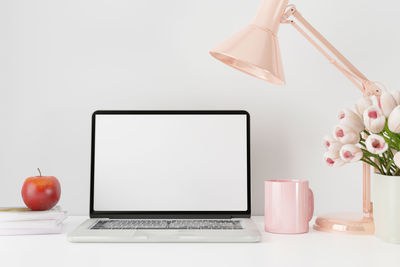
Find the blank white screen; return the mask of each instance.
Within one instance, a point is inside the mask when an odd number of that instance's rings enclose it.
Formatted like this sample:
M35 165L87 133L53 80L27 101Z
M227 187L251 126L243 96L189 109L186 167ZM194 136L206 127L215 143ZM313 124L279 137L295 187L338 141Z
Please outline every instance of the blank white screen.
M197 115L153 114L140 114L116 115L96 115L95 144L94 189L94 210L99 211L247 211L247 158L246 115L238 114Z

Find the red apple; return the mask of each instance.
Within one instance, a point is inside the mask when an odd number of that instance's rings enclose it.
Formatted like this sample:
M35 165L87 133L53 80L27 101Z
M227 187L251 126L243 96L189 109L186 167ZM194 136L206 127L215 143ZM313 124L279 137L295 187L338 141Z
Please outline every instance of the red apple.
M42 176L39 168L38 170L40 176L30 177L27 178L24 183L21 191L22 197L27 207L28 207L32 210L38 211L41 210L48 210L55 206L60 199L61 189L60 184L56 177L52 176Z

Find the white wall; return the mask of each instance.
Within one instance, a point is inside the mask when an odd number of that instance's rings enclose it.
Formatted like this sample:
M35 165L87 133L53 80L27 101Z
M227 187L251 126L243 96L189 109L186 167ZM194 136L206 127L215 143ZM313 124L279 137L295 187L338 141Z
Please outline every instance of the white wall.
M31 1L1 0L0 8L0 206L23 205L19 191L25 178L36 174L36 168L41 167L44 174L57 176L62 184L61 205L72 214L87 214L89 201L90 115L95 109L246 109L251 113L253 209L256 214L263 213L263 180L273 178L308 178L315 193L317 214L336 211L357 211L361 209L361 164L350 165L339 169L327 168L322 161L321 137L333 129L337 110L342 107L351 106L361 94L289 25L282 25L279 35L287 82L282 88L251 77L227 67L209 56L208 50L250 21L262 0L204 0L200 1L176 0L163 1L101 0L49 0ZM382 81L391 89L399 89L400 40L398 14L399 2L392 0L369 1L359 0L297 0L297 7L326 37L372 80Z

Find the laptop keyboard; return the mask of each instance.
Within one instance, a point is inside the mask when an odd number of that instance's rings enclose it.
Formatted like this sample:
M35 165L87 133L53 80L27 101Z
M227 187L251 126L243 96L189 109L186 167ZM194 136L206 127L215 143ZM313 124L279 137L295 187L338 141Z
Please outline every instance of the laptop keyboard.
M239 230L243 228L239 220L218 220L214 219L212 220L208 219L202 220L194 220L184 219L180 220L166 219L140 219L136 220L132 219L100 219L89 229L145 229L149 230L154 229L191 229L224 230Z

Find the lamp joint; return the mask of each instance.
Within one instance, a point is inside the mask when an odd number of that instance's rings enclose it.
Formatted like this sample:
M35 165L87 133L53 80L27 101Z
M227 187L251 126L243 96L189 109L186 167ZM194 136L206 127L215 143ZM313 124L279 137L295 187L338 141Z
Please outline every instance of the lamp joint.
M286 8L286 9L280 21L282 23L293 23L294 21L289 19L296 11L296 6L293 4L289 4Z
M364 94L364 96L370 96L375 95L379 97L382 93L382 92L387 90L385 86L381 83L379 82L366 80L366 81L363 82Z

